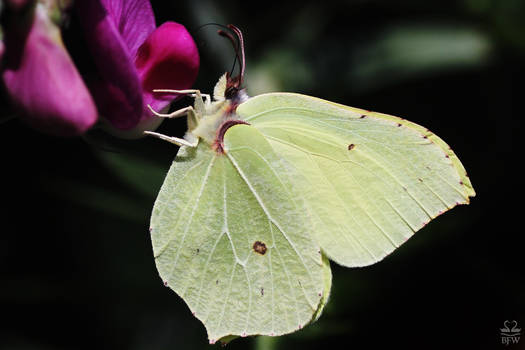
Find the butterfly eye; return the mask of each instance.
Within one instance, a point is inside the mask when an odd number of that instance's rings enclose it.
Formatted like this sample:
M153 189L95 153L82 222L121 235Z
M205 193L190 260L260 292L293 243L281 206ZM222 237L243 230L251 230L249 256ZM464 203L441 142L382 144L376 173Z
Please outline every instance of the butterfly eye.
M225 94L226 99L234 99L236 96L239 90L236 86L231 86L226 89Z

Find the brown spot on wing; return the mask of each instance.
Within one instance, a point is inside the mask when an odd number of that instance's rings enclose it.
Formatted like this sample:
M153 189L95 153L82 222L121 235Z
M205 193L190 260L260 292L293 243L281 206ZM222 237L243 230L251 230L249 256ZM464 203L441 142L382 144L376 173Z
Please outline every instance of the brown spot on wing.
M255 241L253 245L253 250L257 253L261 255L263 255L266 253L267 249L266 244L263 242L259 241Z

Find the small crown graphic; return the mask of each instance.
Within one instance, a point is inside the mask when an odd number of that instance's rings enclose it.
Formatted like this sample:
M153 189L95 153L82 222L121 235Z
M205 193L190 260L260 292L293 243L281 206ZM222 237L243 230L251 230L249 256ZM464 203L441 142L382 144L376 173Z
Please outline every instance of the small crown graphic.
M507 320L505 321L504 322L504 327L500 328L501 334L507 336L513 336L517 335L521 333L521 328L518 328L518 324L517 321L513 320L511 321Z

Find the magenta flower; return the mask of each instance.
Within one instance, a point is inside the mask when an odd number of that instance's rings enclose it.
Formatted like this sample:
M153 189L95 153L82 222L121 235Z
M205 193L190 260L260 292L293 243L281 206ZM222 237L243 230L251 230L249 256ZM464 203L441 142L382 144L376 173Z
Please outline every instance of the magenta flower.
M43 2L32 0L5 0L11 12L29 18L27 22L12 16L3 22L5 50L2 59L2 77L9 95L28 123L47 132L59 135L76 135L85 132L100 118L107 130L119 136L129 138L142 136L142 130L154 130L162 120L152 114L146 105L150 105L156 110L163 110L177 96L153 93L152 89L187 89L194 83L199 67L199 55L194 41L183 25L168 21L156 29L153 11L148 0L76 0L73 5L82 29L85 41L96 70L94 74L85 75L86 86L62 43L59 29L50 19L48 12L56 4L56 0L47 0Z
M2 77L8 94L15 105L20 110L22 119L34 127L56 135L69 136L83 133L93 125L97 119L97 112L92 98L81 77L62 43L58 27L50 19L46 8L41 4L24 4L20 1L6 2L13 7L11 15L4 23L4 42L5 48L3 58Z
M155 30L155 20L149 1L145 0L78 0L75 4L78 16L83 27L87 44L99 72L99 76L88 84L95 100L101 117L109 122L110 130L124 137L134 137L141 136L143 130L152 130L158 126L162 119L154 116L147 107L149 103L155 110L161 110L173 100L173 95L168 96L151 92L154 88L187 89L194 83L199 67L199 55L194 41L183 25L168 21Z

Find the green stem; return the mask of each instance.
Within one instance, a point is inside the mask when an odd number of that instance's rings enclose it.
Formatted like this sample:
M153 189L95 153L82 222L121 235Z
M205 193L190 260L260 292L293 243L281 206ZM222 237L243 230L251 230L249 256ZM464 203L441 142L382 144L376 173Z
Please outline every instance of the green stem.
M277 347L278 339L277 337L263 336L259 336L256 338L255 349L256 350L275 350L279 347Z

